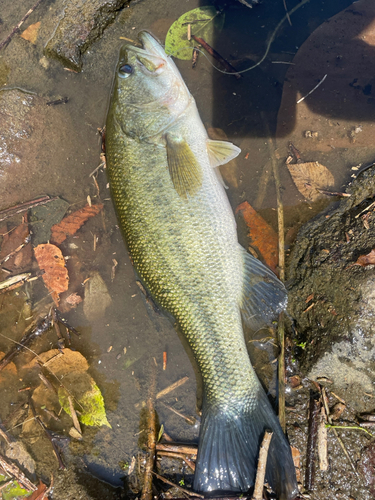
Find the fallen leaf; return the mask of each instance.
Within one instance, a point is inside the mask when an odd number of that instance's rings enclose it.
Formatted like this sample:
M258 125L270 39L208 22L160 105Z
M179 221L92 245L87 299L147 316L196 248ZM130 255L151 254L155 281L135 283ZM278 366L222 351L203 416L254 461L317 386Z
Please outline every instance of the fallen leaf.
M44 271L43 280L46 286L51 293L51 296L58 307L59 302L59 294L67 290L68 289L69 281L68 273L62 253L60 249L54 245L50 244L42 244L33 249L39 268Z
M0 254L0 260L8 270L18 272L24 270L31 263L32 253L31 245L29 242L29 233L28 224L24 223L4 234Z
M296 477L298 482L300 482L300 466L301 468L300 461L300 453L298 449L292 446L291 447L292 456L296 472Z
M77 351L73 351L69 348L65 348L62 355L58 349L52 349L40 354L29 363L22 368L28 373L35 367L40 368L40 364L46 364L53 373L58 376L74 371L84 372L88 370L89 366L85 357Z
M37 488L37 490L33 492L31 496L27 497L27 500L43 500L47 498L46 492L47 494L47 487L43 482L39 480L38 490Z
M6 450L5 455L9 458L18 462L18 464L25 469L32 475L35 471L36 465L34 460L26 449L24 444L20 441L14 441L16 442L11 442Z
M189 41L187 38L188 24L191 23L191 33L196 36L202 37L208 44L212 46L215 38L223 27L225 18L223 13L219 13L214 6L203 6L187 12L177 19L168 30L165 42L165 52L169 55L173 55L173 57L184 60L188 60L192 59L193 49L196 43L193 39Z
M73 235L88 219L97 215L103 207L102 203L95 205L87 205L83 208L65 217L60 223L55 225L51 227L52 235L51 240L55 243L60 244L66 239L68 235Z
M249 229L248 237L250 238L250 245L258 250L267 265L276 273L278 262L278 238L276 233L258 213L254 209L246 200L238 206L235 213L241 213L247 226Z
M368 265L372 265L375 264L375 249L374 249L368 254L359 256L357 260L354 265L359 265L363 267Z
M318 162L308 162L304 163L288 164L287 167L298 190L307 200L313 202L325 195L319 192L319 189L326 190L332 187L334 183L334 178L329 170Z
M22 32L21 37L27 40L33 44L35 44L40 26L42 22L37 22L37 23L30 25L27 29Z
M77 403L76 408L79 412L79 421L83 424L89 426L111 426L107 419L104 404L104 400L100 390L90 375L86 373L69 373L64 378L64 386L67 387ZM58 392L59 402L67 414L71 415L70 407L68 397L68 393L64 387L59 387Z
M76 293L72 293L72 294L68 296L65 300L70 306L75 307L80 303L82 302L83 298Z

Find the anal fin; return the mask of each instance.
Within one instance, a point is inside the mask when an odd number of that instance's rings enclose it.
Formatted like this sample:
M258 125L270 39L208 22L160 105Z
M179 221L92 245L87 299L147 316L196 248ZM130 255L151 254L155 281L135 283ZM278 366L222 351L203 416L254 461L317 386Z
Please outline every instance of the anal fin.
M273 272L260 261L248 253L244 248L240 246L240 250L242 253L244 273L243 291L240 306L243 319L246 325L254 330L258 330L263 327L271 324L277 317L280 312L286 309L287 303L287 292L284 285L276 276Z

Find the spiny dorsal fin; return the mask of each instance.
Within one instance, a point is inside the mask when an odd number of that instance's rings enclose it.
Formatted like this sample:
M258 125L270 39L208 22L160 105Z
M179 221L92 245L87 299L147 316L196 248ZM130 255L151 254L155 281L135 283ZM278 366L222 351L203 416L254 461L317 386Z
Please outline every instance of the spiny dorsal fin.
M207 150L211 166L214 168L220 165L226 164L233 159L238 156L242 149L227 141L222 141L207 139Z
M189 146L183 138L170 134L166 134L166 146L169 172L174 186L179 196L187 199L187 195L194 196L201 187L203 176L201 168Z

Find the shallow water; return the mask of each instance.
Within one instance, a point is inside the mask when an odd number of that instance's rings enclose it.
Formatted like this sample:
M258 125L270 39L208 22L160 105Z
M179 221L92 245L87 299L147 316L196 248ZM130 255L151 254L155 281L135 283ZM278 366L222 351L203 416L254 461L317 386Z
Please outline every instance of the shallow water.
M121 36L135 40L138 29L148 29L163 41L171 23L185 12L200 5L197 1L180 2L148 0L135 2L124 8L102 36L83 56L83 71L77 74L65 70L59 61L49 60L47 69L42 66L43 47L52 33L58 2L43 2L22 27L42 21L39 35L35 46L16 35L7 47L0 52L0 76L6 80L3 88L19 87L38 96L27 146L20 150L19 161L5 167L1 165L0 209L46 194L63 197L75 208L83 206L89 194L94 203L101 200L104 205L103 215L90 220L71 241L78 245L75 250L62 243L63 254L79 260L83 280L97 270L107 285L112 302L103 316L91 320L85 316L81 305L67 315L69 322L80 331L80 339L73 338L73 348L83 353L90 362L90 372L102 390L112 429L102 428L89 432L90 438L71 448L72 453L81 455L87 470L114 485L119 485L124 472L119 467L119 461L129 462L137 455L143 436L142 403L147 397L153 365L157 365L156 390L160 390L185 376L190 377L187 382L156 404L159 421L174 440L184 442L196 441L199 429L170 411L163 403L199 421L196 405L197 386L195 369L171 323L147 305L139 288L117 224L104 171L100 169L97 178L99 191L89 174L99 165L100 146L97 129L104 125ZM176 61L196 102L203 122L208 127L219 127L242 151L234 171L222 173L229 187L228 196L234 209L243 201L248 200L273 228L277 231L276 198L272 176L266 186L267 171L272 169L271 156L279 162L286 224L287 246L291 245L298 227L332 201L330 197L316 204L307 204L296 189L284 164L288 142L294 135L282 125L291 117L279 112L286 75L296 53L306 39L325 21L352 3L352 1L307 2L291 17L292 27L284 21L264 63L238 80L218 72L200 54L197 68L193 70L189 61ZM305 108L316 124L329 119L334 125L340 121L342 141L339 146L327 147L326 136L313 143L298 135L296 145L306 161L318 161L332 170L335 178L334 190L340 191L350 178L352 166L371 161L374 152L372 144L351 141L350 127L371 125L370 115L345 113L344 97L338 114L329 107L333 94L316 91L314 102L320 105ZM264 4L249 10L238 2L222 5L226 17L224 29L216 35L215 49L226 57L239 71L249 67L262 56L273 31L285 14L283 3L264 0ZM18 339L23 327L13 328L25 299L22 290L16 298L13 294L0 296L0 324L8 337L10 328ZM0 39L5 37L27 9L26 2L3 0L1 15ZM23 398L17 391L24 381L14 380L7 388L7 404L0 409L0 416L4 421L12 405ZM307 88L301 85L299 98L313 88L327 71L310 70L301 66L301 74L309 76ZM49 443L40 440L37 455L41 464L53 468ZM264 380L272 385L272 369L268 363L269 355L261 355L258 370L266 372ZM309 53L310 60L333 50L330 40ZM35 284L27 291L34 304L44 292L42 285ZM49 349L56 340L50 333L48 339L32 348ZM247 247L246 227L239 218L240 241ZM45 102L68 96L69 102L56 106L45 106ZM114 279L110 279L114 258L118 263ZM342 55L339 49L344 33L337 40L337 58ZM10 345L3 338L0 346L5 352ZM163 352L167 353L166 370L162 370ZM259 201L259 189L264 189L264 199ZM21 366L25 361L20 356L16 365ZM337 87L335 96L339 96L343 88ZM98 238L95 251L93 238ZM371 94L368 105L373 106Z

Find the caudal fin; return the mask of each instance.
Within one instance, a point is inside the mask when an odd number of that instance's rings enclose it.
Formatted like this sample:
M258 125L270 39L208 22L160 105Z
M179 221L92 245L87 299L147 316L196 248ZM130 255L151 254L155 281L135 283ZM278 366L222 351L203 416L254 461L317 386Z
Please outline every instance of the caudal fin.
M298 489L290 447L283 433L276 416L263 390L259 387L258 397L248 405L241 405L241 409L231 405L209 406L204 408L200 434L199 447L194 482L194 489L199 492L225 491L238 492L246 492L254 485L260 446L265 430L270 429L273 433L268 455L266 474L266 480L277 494L277 498L281 500L293 500L298 494Z

